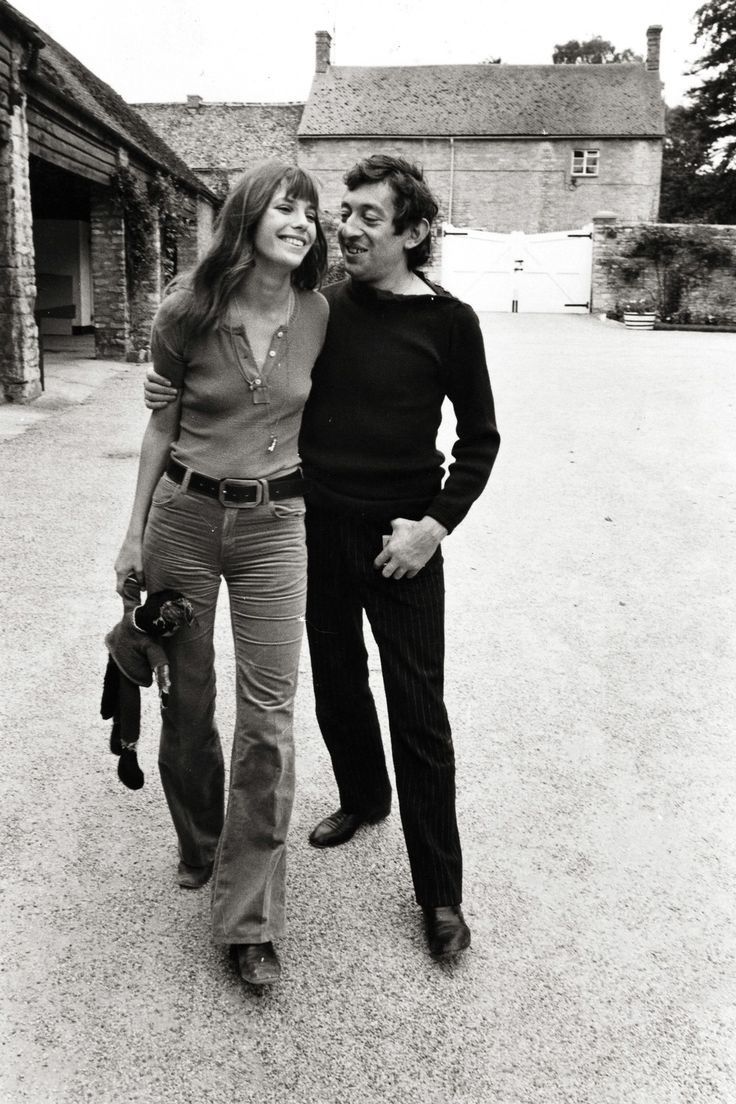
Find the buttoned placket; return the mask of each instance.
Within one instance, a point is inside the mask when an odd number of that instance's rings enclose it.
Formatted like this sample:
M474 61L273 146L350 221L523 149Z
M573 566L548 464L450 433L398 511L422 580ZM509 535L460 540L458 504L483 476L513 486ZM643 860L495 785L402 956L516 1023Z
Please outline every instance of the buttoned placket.
M266 449L269 453L273 453L278 443L278 434L284 402L284 398L274 411L272 404L268 380L271 374L283 366L285 357L288 357L288 342L283 340L288 336L288 326L282 323L273 333L267 353L259 371L247 334L245 324L241 323L230 329L231 345L238 369L251 393L253 405L265 406L264 414L271 419L271 424L266 423L269 439ZM277 350L277 342L283 342L281 348ZM281 357L276 361L280 351Z
M250 345L245 327L241 324L232 330L233 346L241 374L245 380L252 394L254 404L270 404L270 398L266 376L266 367L270 371L281 367L281 361L274 365L273 362L278 354L275 342L282 341L286 333L285 327L281 326L274 334L260 370L257 365ZM236 336L242 336L244 355L235 340ZM255 373L252 377L251 372Z

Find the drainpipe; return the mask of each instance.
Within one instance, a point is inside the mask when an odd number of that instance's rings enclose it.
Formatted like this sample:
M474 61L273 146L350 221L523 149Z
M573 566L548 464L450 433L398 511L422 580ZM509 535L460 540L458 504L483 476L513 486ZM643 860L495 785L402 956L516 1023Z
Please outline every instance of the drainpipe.
M449 192L447 222L452 226L453 220L452 216L453 212L454 173L455 157L454 137L449 137L450 153L450 169Z

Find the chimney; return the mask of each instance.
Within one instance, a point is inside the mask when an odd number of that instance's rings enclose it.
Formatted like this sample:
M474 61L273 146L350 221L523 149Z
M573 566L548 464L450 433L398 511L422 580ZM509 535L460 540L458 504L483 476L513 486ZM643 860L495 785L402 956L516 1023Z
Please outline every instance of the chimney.
M187 97L187 102L186 106L189 108L197 108L201 105L202 101L202 97L198 95L188 94Z
M660 57L660 42L662 30L662 25L650 25L647 30L647 49L646 66L647 70L655 71L659 71Z
M325 73L330 64L331 38L329 32L323 30L316 32L316 73Z

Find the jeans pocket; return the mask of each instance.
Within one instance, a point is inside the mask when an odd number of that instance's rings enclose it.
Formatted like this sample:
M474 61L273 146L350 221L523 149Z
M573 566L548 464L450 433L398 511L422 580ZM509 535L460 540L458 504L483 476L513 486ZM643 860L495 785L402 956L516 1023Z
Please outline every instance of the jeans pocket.
M278 518L289 518L304 517L306 510L305 504L303 498L294 498L287 501L270 502L269 507L272 516Z
M151 501L151 504L156 506L165 507L171 503L180 496L182 490L181 485L172 480L168 475L164 474L160 479L154 490Z

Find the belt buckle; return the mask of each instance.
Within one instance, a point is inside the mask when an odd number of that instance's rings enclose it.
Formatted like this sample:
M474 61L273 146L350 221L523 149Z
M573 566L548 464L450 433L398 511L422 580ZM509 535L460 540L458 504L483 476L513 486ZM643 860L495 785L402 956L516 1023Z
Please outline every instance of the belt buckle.
M220 482L218 490L218 497L219 501L224 507L231 508L254 508L262 503L264 499L264 494L263 481L258 479L247 479L243 480L235 479L225 479ZM226 501L225 497L229 487L251 487L256 488L257 493L254 501L238 502Z

